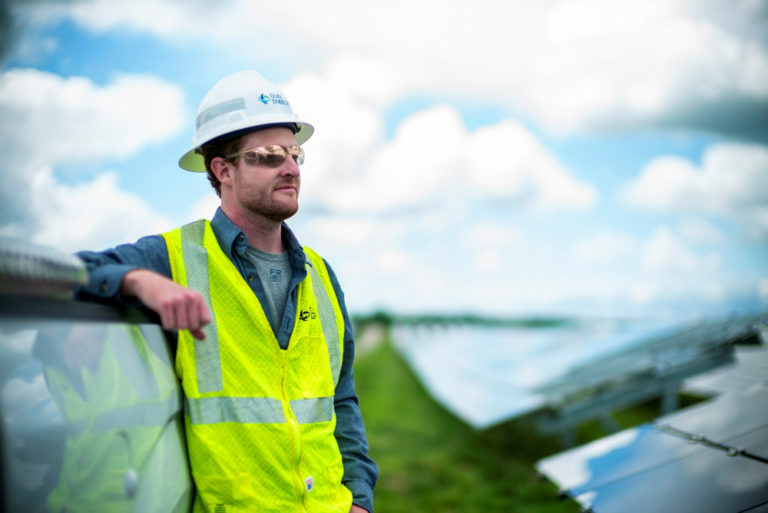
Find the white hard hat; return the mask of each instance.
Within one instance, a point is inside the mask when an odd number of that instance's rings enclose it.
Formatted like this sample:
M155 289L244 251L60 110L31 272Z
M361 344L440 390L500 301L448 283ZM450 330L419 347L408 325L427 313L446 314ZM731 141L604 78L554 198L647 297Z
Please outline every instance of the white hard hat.
M281 89L253 70L247 70L234 73L225 77L215 84L202 100L196 114L193 143L195 145L180 158L179 165L185 170L197 172L206 172L203 156L197 152L202 145L224 135L251 128L285 125L293 126L297 143L301 144L310 138L315 129L309 124L301 121L293 111Z

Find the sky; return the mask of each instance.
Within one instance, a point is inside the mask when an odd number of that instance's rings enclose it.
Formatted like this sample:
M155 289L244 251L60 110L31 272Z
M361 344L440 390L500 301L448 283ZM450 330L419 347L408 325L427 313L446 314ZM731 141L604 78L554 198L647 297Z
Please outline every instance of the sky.
M213 215L218 200L204 175L182 171L176 162L192 145L192 123L201 98L219 78L241 69L255 69L282 87L296 112L316 129L305 148L299 213L288 222L301 242L321 252L339 277L350 312L473 313L484 315L697 316L768 309L768 3L761 0L559 0L387 1L264 2L241 0L24 1L0 0L0 234L69 251L100 250Z

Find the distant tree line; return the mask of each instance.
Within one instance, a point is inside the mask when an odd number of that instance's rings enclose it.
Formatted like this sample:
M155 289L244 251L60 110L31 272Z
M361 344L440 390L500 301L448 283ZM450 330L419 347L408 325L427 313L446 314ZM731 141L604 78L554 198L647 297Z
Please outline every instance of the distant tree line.
M385 327L389 327L395 324L410 324L473 325L499 327L544 328L551 327L559 327L576 323L575 319L563 317L546 316L514 317L492 316L468 313L460 314L419 313L415 314L394 314L381 309L367 314L353 314L352 319L356 326L364 327L370 324L377 324Z

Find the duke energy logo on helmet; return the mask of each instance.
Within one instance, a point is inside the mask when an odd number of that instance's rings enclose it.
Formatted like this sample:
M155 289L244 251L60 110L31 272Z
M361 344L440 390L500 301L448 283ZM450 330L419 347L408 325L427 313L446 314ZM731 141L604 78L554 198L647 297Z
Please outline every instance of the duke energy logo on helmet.
M287 102L282 95L278 93L273 93L267 94L263 93L259 96L259 100L266 105L271 103L274 104L289 106L288 100Z

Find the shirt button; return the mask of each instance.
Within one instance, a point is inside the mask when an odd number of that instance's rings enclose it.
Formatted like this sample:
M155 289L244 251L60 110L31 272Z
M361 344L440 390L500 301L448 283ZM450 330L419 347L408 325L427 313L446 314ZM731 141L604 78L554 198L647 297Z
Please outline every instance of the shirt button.
M247 277L248 282L252 282L254 280L254 276L253 274L249 274Z

